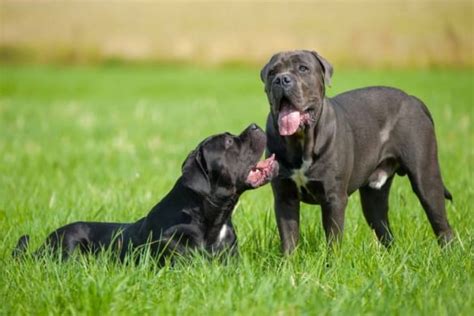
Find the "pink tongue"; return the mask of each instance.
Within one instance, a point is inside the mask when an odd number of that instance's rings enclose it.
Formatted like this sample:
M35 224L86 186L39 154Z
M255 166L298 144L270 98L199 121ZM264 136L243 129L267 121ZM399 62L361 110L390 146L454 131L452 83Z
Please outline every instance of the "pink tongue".
M291 135L295 133L298 129L301 122L300 112L292 109L285 108L279 113L278 122L278 123L280 135L285 136Z

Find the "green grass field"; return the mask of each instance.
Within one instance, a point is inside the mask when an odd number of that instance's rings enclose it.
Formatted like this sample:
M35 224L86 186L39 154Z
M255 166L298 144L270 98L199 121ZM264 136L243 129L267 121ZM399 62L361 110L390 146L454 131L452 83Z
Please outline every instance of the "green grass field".
M470 315L474 314L474 218L471 204L474 198L473 173L473 71L376 71L336 70L330 95L356 87L379 84L399 87L425 101L435 119L440 159L445 183L454 196L454 203L447 203L448 216L459 240L449 249L441 251L437 245L427 219L406 178L397 178L392 188L390 217L397 242L389 252L380 247L363 218L357 193L352 196L346 214L346 228L342 247L327 260L319 207L304 205L302 209L302 241L297 253L287 258L280 256L270 186L244 194L234 217L240 245L240 258L225 264L194 257L189 263L158 269L150 260L136 266L116 264L105 255L96 258L80 257L62 264L51 260L18 262L11 259L10 254L20 234L29 233L32 238L31 247L36 248L51 230L75 220L132 221L144 215L170 188L179 175L182 161L201 139L211 134L227 131L237 133L253 121L263 126L268 107L257 69L245 68L208 69L172 66L133 66L63 68L50 66L2 66L0 73L0 263L0 314L67 314L242 315L355 314Z

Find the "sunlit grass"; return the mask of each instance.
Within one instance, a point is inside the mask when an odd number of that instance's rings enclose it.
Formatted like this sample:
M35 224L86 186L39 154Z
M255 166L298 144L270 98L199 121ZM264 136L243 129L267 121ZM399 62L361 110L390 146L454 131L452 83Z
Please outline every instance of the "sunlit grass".
M363 219L357 194L352 195L347 211L344 241L341 249L328 258L321 226L319 207L304 205L302 209L302 239L299 250L290 258L281 257L273 213L271 191L269 186L244 194L234 216L240 247L240 257L225 264L198 257L159 269L151 260L135 265L120 265L103 254L99 258L79 257L64 264L50 259L20 263L11 259L10 253L20 235L26 233L32 236L32 248L37 247L51 230L74 220L132 221L141 217L168 191L179 175L182 161L201 139L211 134L227 131L237 133L253 121L263 126L268 108L256 68L213 69L165 67L62 68L56 67L2 67L0 78L0 293L2 314L205 314L357 314L361 313L386 314L469 315L474 311L472 210L473 190L472 71L378 71L336 70L330 95L352 88L376 84L397 86L425 100L435 119L443 175L446 184L454 196L454 203L447 204L449 218L458 238L457 243L445 251L439 249L424 213L405 178L397 178L392 188L390 217L396 240L395 246L389 252L380 247Z

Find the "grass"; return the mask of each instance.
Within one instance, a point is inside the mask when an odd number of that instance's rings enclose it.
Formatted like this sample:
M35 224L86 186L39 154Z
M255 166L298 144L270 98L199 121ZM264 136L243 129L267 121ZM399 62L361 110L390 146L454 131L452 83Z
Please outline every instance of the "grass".
M405 178L397 178L392 189L390 218L396 239L394 248L387 252L379 246L363 218L357 193L351 197L347 211L345 237L342 247L328 259L321 224L319 207L302 205L302 242L297 252L289 258L280 257L270 186L244 194L234 217L240 245L240 257L226 264L195 257L189 263L158 269L151 260L135 266L117 264L104 255L98 258L80 257L62 264L51 260L18 262L11 259L10 253L20 235L26 233L32 235L32 248L36 248L51 230L74 220L131 221L144 215L170 188L179 174L182 161L201 139L211 134L226 131L237 133L253 121L263 126L268 107L256 69L246 68L208 69L175 66L139 67L64 68L49 66L3 66L0 72L0 282L0 314L193 314L216 315L375 314L471 315L474 311L474 245L472 205L474 189L473 183L472 71L382 71L336 70L330 95L349 89L374 84L397 86L425 101L434 116L444 180L454 196L454 202L447 205L449 218L458 238L457 243L445 251L439 249L424 213Z

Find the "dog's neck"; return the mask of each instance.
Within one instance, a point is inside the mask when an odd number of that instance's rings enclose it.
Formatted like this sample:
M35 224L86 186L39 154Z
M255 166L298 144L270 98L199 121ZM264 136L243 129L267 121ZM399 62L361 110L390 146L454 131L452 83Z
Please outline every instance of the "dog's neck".
M205 234L208 235L218 234L223 225L228 221L232 214L234 208L238 201L239 196L237 193L231 196L219 197L212 193L208 194L204 194L195 191L184 184L181 178L180 178L173 189L169 194L173 194L173 191L178 192L180 201L183 201L182 206L176 209L177 212L184 212L191 216L193 221L196 221L203 229ZM186 192L184 196L182 192Z
M305 130L305 134L303 148L303 160L315 159L323 153L327 149L329 144L335 135L336 121L335 113L331 103L328 98L324 97L320 108L313 123L308 126Z
M201 210L201 213L205 229L206 239L209 240L213 240L217 239L219 233L225 223L231 218L233 210L237 204L239 196L237 194L231 197L219 198L213 198L205 197L203 201L203 206Z
M201 228L206 236L217 236L222 227L230 218L233 210L238 201L239 195L235 193L235 196L218 198L211 196L200 194L185 185L180 177L171 190L151 211L146 218L147 231L154 231L156 227L161 227L162 223L159 222L159 217L160 209L167 209L171 214L175 214L176 219L182 218L183 213L190 217L191 221L196 223ZM169 220L173 223L173 218Z
M293 166L299 167L304 162L311 162L315 160L322 151L324 151L325 146L332 137L334 124L330 124L334 119L334 111L328 99L324 98L322 103L318 110L315 114L314 119L309 122L306 126L294 135L287 137L282 137L287 147L292 149L287 153L289 161ZM277 125L275 130L278 130Z

